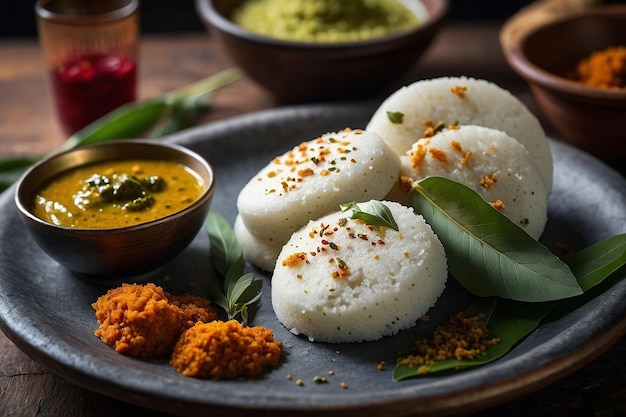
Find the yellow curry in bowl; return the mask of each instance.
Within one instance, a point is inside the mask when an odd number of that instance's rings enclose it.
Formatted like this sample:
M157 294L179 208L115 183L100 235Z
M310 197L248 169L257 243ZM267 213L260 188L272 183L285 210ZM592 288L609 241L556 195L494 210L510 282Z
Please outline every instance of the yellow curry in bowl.
M35 216L45 221L59 226L86 229L115 228L131 226L159 219L178 212L189 206L199 199L205 190L202 178L195 172L181 163L161 160L122 160L96 163L69 170L58 175L46 184L37 192L32 211Z

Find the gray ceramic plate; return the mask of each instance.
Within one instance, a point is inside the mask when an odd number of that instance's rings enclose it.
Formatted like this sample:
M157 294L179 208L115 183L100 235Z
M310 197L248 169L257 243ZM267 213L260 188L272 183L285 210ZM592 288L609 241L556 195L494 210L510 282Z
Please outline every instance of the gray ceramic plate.
M425 336L469 302L470 296L451 280L428 323L374 343L339 345L313 344L286 331L274 318L269 297L269 277L265 274L266 288L253 322L274 329L275 337L285 343L281 367L256 381L209 381L183 377L164 361L137 360L117 354L92 334L97 324L90 303L118 282L97 285L73 276L40 251L22 226L15 210L12 189L0 196L0 324L3 331L26 353L66 379L94 391L146 407L186 415L281 415L395 415L438 415L489 407L539 388L580 367L623 335L622 319L626 309L626 282L623 271L604 286L598 295L564 317L543 324L504 358L487 366L445 376L433 376L393 383L390 376L397 352L409 346L416 338ZM253 114L189 130L170 139L203 154L213 165L218 182L212 208L233 221L236 196L244 183L273 157L300 142L346 126L363 128L375 107L366 104L292 107ZM626 181L618 174L586 154L556 142L552 143L555 160L555 185L550 203L548 224L543 241L549 248L561 242L577 249L626 230ZM208 240L202 232L185 252L160 270L143 277L127 277L126 282L139 278L156 282L172 292L193 291L203 296L210 273ZM312 382L315 375L328 376L327 384ZM386 361L387 370L377 370L378 363ZM305 386L297 386L294 379L303 379ZM348 389L340 389L340 382L347 383Z

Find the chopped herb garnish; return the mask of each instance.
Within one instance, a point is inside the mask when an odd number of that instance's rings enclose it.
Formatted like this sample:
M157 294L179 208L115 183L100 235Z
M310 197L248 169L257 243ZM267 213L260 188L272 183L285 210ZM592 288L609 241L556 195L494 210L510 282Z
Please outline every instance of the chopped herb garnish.
M384 226L398 231L399 229L389 208L384 204L376 200L372 200L369 205L373 212L367 212L361 209L356 202L347 203L340 206L343 212L352 211L351 219L363 220L366 224L374 226Z
M396 124L402 124L403 120L404 114L400 112L397 112L387 111L387 116L391 123Z

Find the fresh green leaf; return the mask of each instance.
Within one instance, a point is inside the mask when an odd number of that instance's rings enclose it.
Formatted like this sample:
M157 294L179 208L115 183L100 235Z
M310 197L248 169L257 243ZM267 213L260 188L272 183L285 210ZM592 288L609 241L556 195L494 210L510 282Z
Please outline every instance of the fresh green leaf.
M205 226L211 247L211 257L216 270L223 281L209 280L209 291L215 303L226 311L229 320L240 317L240 322L245 325L248 320L248 307L259 299L261 292L263 281L255 278L253 273L243 274L245 267L243 252L230 225L223 216L214 211L210 211L205 221Z
M150 128L160 120L168 107L167 102L165 98L157 98L155 99L138 102L132 102L121 106L109 113L72 135L62 146L60 150L65 150L112 140L138 138L150 130Z
M397 112L387 111L387 116L391 123L396 124L402 124L403 120L404 114L400 112Z
M394 368L393 377L394 381L399 381L404 379L436 373L461 369L483 365L501 358L523 339L536 329L541 321L553 308L557 302L529 303L493 298L479 298L465 311L465 317L471 317L481 313L485 315L485 321L490 337L498 338L498 343L487 347L485 353L472 360L459 360L453 359L440 361L421 367L412 367L404 365L399 365Z
M626 264L626 234L621 234L610 237L584 249L565 256L562 259L571 269L582 289L586 291L603 281L605 278Z
M203 92L187 98L174 106L170 111L169 117L165 118L166 119L153 128L150 137L153 138L160 138L192 126L198 117L209 110L213 94Z
M518 301L539 302L562 299L579 295L582 291L569 267L505 216L486 202L479 194L464 185L448 179L439 177L430 177L413 184L412 200L415 210L423 215L444 245L448 259L449 270L456 280L473 294L482 297L496 296Z
M234 264L241 266L233 273L240 276L243 271L243 264L241 261L243 258L243 252L232 230L230 225L222 215L214 211L209 211L205 222L205 226L208 233L211 244L215 266L220 274L225 277L229 275L229 271Z
M343 212L352 211L351 219L360 219L368 225L377 226L384 226L398 231L398 226L389 208L383 203L376 200L372 200L366 205L371 209L370 213L364 210L355 202L343 204L340 207Z

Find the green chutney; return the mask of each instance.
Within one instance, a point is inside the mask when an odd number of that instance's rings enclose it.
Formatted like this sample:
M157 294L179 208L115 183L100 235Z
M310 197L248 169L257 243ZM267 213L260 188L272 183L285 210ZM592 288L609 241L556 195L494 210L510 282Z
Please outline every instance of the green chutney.
M247 0L234 10L231 16L233 22L252 32L279 39L302 42L345 42L365 40L400 33L413 29L421 23L418 15L396 0Z

